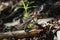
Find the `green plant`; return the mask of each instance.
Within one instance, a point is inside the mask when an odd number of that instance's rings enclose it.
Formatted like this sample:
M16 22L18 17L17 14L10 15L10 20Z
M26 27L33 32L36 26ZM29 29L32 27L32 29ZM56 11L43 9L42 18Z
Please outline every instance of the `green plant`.
M30 6L33 2L34 4L34 1L30 2L29 2L26 4L24 0L22 0L22 3L23 7L16 7L14 10L15 13L19 8L23 8L25 11L24 17L25 19L29 18L29 13L28 9L32 7L29 7L29 4Z
M25 5L24 0L22 0L22 3L25 10L25 15L24 16L25 18L29 18L28 6L28 4L26 4Z
M35 3L33 1L26 4L25 4L24 0L22 0L22 4L24 9L25 9L25 13L24 18L27 18L25 19L29 18L29 10L28 12L29 7L28 6L33 3Z
M34 4L34 1L28 2L27 1L27 5L24 0L22 0L22 3L23 7L16 7L14 10L15 13L19 8L23 8L25 11L24 20L25 18L24 22L25 21L31 16L29 16L29 12L28 9L33 7L34 8L39 6L33 6L29 7L29 4L30 6L33 2ZM28 23L27 27L30 28L32 28L33 24L34 23L29 22L31 23Z

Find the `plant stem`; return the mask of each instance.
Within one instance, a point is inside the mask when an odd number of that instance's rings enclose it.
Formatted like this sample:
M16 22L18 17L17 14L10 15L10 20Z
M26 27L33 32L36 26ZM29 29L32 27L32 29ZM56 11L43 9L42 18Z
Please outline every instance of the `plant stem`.
M29 18L29 13L27 9L25 11L26 14L25 15L26 18Z

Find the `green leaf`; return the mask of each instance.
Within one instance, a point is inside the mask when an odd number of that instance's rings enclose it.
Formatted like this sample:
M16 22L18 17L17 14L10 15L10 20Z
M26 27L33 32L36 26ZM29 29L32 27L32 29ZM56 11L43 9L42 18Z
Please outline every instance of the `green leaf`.
M25 9L26 4L25 6L24 0L22 0L22 4Z
M22 7L16 7L13 12L15 12L20 8L24 8Z
M32 7L28 7L28 9L31 8L35 8L40 6L30 6Z
M28 3L30 5L34 3L34 1L32 1Z

